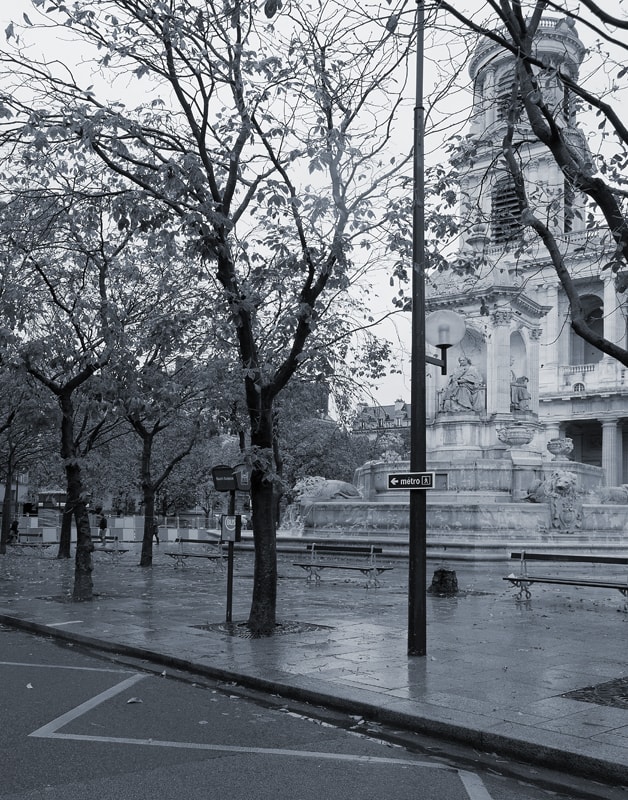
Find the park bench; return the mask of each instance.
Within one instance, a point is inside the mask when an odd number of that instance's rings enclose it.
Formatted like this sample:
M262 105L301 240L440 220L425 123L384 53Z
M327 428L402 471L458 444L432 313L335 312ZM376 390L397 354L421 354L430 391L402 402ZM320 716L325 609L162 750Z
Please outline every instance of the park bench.
M213 542L206 540L177 537L174 542L179 544L179 548L174 551L166 551L165 554L175 560L174 568L184 567L187 559L194 558L206 559L212 561L217 561L221 569L223 568L223 550L222 545L218 542ZM194 551L191 547L200 545L205 548L203 552Z
M518 574L512 574L503 578L519 589L516 599L522 599L524 593L527 600L531 597L529 586L534 583L541 583L570 586L577 586L597 588L615 589L621 592L624 597L628 599L628 572L625 579L597 579L585 577L577 577L562 576L558 574L529 574L528 569L528 562L571 563L594 564L604 564L628 566L628 557L623 556L558 553L526 552L511 552L510 558L520 560L520 569Z
M321 582L321 572L326 569L332 569L354 571L358 571L367 577L366 588L380 586L379 575L393 567L389 565L382 565L377 562L377 556L381 556L383 548L370 545L340 545L312 543L305 546L309 554L309 558L293 562L293 566L298 566L306 571L308 582L313 581L317 583Z
M45 542L43 539L43 533L40 531L29 531L25 532L18 532L18 540L16 541L10 542L11 546L19 548L47 548L55 545L57 542Z
M93 541L98 541L103 543L94 547L94 552L100 552L115 556L121 555L129 551L127 550L129 549L121 548L119 544L119 538L115 535L105 535L104 540L98 537L95 540L93 536ZM108 542L113 544L113 546L107 544Z

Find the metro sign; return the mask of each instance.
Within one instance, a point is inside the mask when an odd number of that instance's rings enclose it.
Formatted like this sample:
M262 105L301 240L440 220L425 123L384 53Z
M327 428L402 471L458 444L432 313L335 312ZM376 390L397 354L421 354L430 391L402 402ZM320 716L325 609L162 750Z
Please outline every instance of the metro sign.
M403 490L432 489L435 485L435 472L411 472L407 473L388 473L388 490Z

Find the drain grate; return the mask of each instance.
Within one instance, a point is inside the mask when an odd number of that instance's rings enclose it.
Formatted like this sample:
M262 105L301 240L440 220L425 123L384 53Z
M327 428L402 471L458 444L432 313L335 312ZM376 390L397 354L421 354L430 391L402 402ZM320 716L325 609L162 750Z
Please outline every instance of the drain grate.
M232 636L249 639L262 637L256 637L250 630L246 621L227 623L228 622L191 626L197 629L222 633ZM276 622L274 635L299 634L314 631L332 630L331 626L326 626L296 621Z
M605 682L594 686L586 687L563 694L562 697L604 706L609 706L628 710L628 677L624 677Z

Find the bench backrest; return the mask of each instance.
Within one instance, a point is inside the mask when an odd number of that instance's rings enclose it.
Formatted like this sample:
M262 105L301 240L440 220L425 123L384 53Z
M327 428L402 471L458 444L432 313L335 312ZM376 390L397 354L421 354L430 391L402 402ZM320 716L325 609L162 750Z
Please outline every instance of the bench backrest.
M181 537L175 537L175 543L187 543L194 544L213 545L218 546L222 543L218 540L204 539L196 539Z
M357 555L366 556L381 555L383 548L369 545L364 546L350 545L345 546L339 545L329 545L313 543L306 545L306 549L312 552L312 554L317 553L328 555Z
M573 563L589 563L612 564L628 565L628 557L619 556L603 555L570 554L568 553L531 553L523 551L521 552L511 552L510 558L519 560L532 561L566 562Z
M202 545L207 548L209 548L209 553L223 553L224 551L222 542L218 540L200 539L194 539L183 537L176 537L174 541L179 545L179 551L184 552L184 545Z

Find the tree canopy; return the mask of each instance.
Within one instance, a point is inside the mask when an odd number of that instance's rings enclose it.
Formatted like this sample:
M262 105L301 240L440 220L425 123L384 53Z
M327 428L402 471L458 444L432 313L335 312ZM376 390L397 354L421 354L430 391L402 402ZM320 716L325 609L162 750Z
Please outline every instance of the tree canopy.
M72 165L84 174L96 167L111 177L112 219L121 234L130 230L155 237L156 251L196 259L197 269L189 284L210 300L219 340L232 346L242 384L249 425L253 521L256 555L250 625L256 633L271 633L275 625L276 569L274 517L273 403L296 373L330 379L346 360L345 339L374 322L356 287L385 256L388 245L388 209L391 198L402 193L409 147L398 148L393 121L403 98L407 57L413 34L413 14L391 14L374 3L303 3L281 9L270 1L263 12L250 0L222 4L206 0L122 0L69 4L56 0L32 0L37 16L26 19L27 28L64 34L81 43L82 63L62 65L51 56L34 59L16 25L7 30L8 42L0 56L4 93L0 101L0 152L20 150Z

